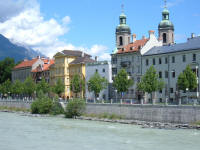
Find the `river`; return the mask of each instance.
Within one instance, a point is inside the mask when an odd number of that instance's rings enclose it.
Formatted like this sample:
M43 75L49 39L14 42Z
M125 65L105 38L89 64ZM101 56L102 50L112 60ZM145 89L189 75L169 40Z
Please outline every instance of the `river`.
M180 129L176 130L154 129L145 128L145 130L139 126L131 125L110 123L90 121L68 119L57 117L37 117L23 116L19 114L11 113L6 113L0 112L0 150L200 150L200 131L196 130L184 130Z

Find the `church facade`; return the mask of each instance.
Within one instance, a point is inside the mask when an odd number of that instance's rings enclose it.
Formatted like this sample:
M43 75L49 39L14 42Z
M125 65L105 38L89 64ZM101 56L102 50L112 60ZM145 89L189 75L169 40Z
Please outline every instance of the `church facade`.
M149 31L149 38L143 37L141 39L137 39L135 34L131 35L131 30L126 23L126 15L122 12L119 18L120 22L116 29L116 47L115 51L111 54L112 72L113 80L121 68L126 70L129 75L134 81L134 85L128 89L130 90L124 94L124 99L133 99L138 101L145 96L145 102L150 101L150 95L144 94L137 90L137 85L140 81L142 76L151 65L153 65L159 74L159 78L164 80L165 84L165 88L163 90L155 92L154 97L157 102L163 102L167 99L172 102L176 103L178 98L177 96L178 92L177 85L177 79L180 73L185 69L189 64L198 77L199 72L200 56L200 37L195 37L193 33L186 43L175 44L174 39L174 26L170 19L170 15L169 11L166 6L162 12L162 21L159 23L158 28L159 37L157 38L152 30ZM182 96L186 98L188 94L192 97L198 96L199 87L195 91L188 93L181 92Z

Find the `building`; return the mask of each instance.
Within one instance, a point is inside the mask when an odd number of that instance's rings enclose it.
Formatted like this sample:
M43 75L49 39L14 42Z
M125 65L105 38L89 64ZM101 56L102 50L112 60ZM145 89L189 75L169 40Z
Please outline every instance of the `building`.
M33 78L36 83L40 82L43 77L47 83L50 83L50 67L54 64L54 60L52 59L41 58L44 63L43 65L41 64L36 67L36 68L31 71L32 75Z
M96 72L98 72L100 76L106 78L108 82L109 83L107 88L103 90L99 93L99 99L102 100L107 100L111 99L111 95L109 94L111 94L109 86L112 82L112 76L111 63L107 61L98 61L96 62L86 63L86 79L85 77L86 84L95 73ZM89 100L94 100L95 98L95 96L93 92L89 92L88 89L87 83L86 85L86 99Z
M123 12L119 17L120 23L121 24L117 26L116 31L116 50L111 54L112 72L112 77L113 79L122 68L126 70L129 75L134 81L135 84L130 88L128 92L124 94L124 98L127 99L140 99L141 95L136 89L137 82L141 82L140 81L142 74L142 56L150 49L155 46L160 46L162 45L162 41L157 39L154 33L154 31L150 30L149 32L149 36L147 39L144 35L141 39L137 40L135 34L132 35L132 42L130 39L131 35L131 31L129 27L126 23L126 16Z
M55 84L58 79L60 78L63 82L65 85L65 91L63 96L67 98L71 98L74 96L72 92L70 90L70 79L76 71L77 74L80 70L80 74L84 76L85 72L84 65L83 61L89 61L91 60L91 56L81 51L65 50L61 51L63 52L59 52L54 55L55 64L50 67L50 74L51 84Z
M12 71L12 82L15 82L15 80L21 80L19 81L23 82L25 81L27 77L31 76L31 71L36 69L39 65L43 66L44 65L44 61L41 61L43 60L39 58L41 57L36 57L38 58L35 58L31 60L23 59L25 60L20 63L21 64L16 65Z
M165 84L165 88L162 90L158 92L156 92L156 100L162 102L164 102L167 98L172 102L177 102L178 100L178 93L177 80L180 73L185 69L187 65L190 65L192 69L196 74L198 77L199 75L200 53L200 37L196 37L192 34L191 38L189 38L187 42L183 43L170 45L168 46L164 46L154 47L144 54L142 61L143 66L142 64L143 71L142 69L142 74L144 74L148 68L152 65L154 66L157 71L159 78L164 80ZM199 91L199 85L198 88L192 92L189 93L190 96L195 97ZM181 96L182 96L186 98L186 93L182 91ZM150 96L146 96L146 101L148 101L149 97Z

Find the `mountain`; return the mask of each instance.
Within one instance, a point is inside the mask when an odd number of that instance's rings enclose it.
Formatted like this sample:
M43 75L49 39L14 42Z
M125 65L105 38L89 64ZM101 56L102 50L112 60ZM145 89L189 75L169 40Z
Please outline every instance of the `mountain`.
M14 58L15 62L17 62L21 60L27 59L31 59L38 56L45 56L39 52L36 51L30 48L26 48L22 46L17 45L13 43L8 39L2 35L0 33L0 60L2 60L6 57L9 57Z

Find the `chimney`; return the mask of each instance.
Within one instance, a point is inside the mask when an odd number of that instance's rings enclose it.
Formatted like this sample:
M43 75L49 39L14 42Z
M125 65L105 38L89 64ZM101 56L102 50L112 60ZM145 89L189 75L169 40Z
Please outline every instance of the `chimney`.
M143 34L142 39L146 39L146 38Z
M133 42L137 41L136 40L136 34L133 34L132 37Z
M98 61L98 57L96 55L95 57L95 61Z
M194 38L195 37L195 33L191 33L191 38Z
M28 61L29 60L25 58L24 61Z
M154 36L155 31L151 30L149 32L149 39L153 38L151 37Z
M40 56L37 56L37 59L40 59Z
M81 57L84 57L85 53L84 55L84 52L82 52Z

